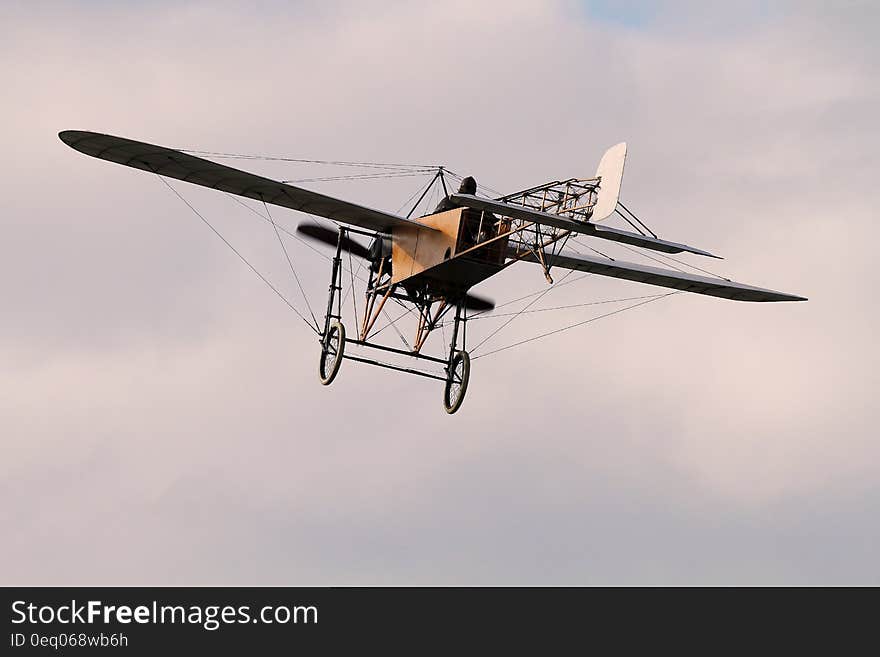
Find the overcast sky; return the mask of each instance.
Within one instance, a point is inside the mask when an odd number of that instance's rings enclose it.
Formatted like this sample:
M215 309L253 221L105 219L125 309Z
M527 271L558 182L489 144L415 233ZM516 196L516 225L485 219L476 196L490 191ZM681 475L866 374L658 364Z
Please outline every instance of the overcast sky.
M551 2L193 3L4 2L0 11L3 143L0 362L0 584L793 584L880 583L880 470L876 274L880 92L876 72L880 15L875 3L671 3ZM82 156L57 140L61 129L95 130L180 148L325 159L443 164L505 193L558 178L591 176L604 149L624 139L630 144L622 198L663 237L719 252L725 261L687 260L742 282L810 297L808 303L752 304L681 294L523 346L475 360L465 406L453 417L442 412L442 384L346 361L332 387L317 383L318 346L309 330L155 176ZM176 187L304 311L271 227L223 195L175 182ZM660 288L589 277L548 293L533 308L656 294ZM622 307L613 304L523 316L488 341L482 352ZM325 183L314 188L396 212L421 181L400 178L386 183ZM547 287L539 269L524 263L476 289L500 302ZM291 239L287 244L316 313L324 307L328 262ZM323 171L279 162L236 162L281 180ZM291 230L305 216L277 207L272 216ZM472 345L503 322L471 322ZM595 247L627 260L641 257L604 243Z

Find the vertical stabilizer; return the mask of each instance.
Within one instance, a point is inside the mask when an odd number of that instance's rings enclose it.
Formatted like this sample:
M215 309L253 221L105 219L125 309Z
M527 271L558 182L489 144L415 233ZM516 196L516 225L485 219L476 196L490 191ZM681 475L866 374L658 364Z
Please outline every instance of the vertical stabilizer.
M595 222L602 221L613 213L616 207L619 197L625 163L627 146L624 141L606 150L599 163L596 175L600 180L597 202L593 209L591 221Z

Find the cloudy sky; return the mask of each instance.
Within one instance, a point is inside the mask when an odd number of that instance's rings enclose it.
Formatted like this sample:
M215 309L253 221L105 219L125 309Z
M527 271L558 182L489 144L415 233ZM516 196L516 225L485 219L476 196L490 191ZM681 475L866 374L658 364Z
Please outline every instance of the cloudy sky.
M0 361L0 581L5 584L732 584L880 583L880 449L877 439L876 271L880 92L876 76L880 15L874 3L695 3L527 2L359 3L4 2L0 11L3 159ZM442 412L440 383L347 362L330 388L317 383L318 347L308 329L156 177L74 153L56 138L63 129L94 130L181 148L317 159L440 163L505 192L564 177L592 175L603 149L623 139L630 144L622 198L663 237L710 249L726 260L690 262L747 283L808 296L807 304L749 304L681 294L474 362L468 399L457 415ZM270 226L223 195L177 183L176 188L304 310ZM590 277L548 293L533 309L652 294L657 288ZM525 315L492 338L483 351L619 308L619 304ZM328 182L314 188L396 212L421 181L401 178L384 184ZM322 308L329 272L326 260L291 240L288 245L313 307ZM501 302L547 287L538 269L522 264L478 288ZM262 160L247 167L285 180L317 174L314 168ZM291 230L304 216L279 208L272 216ZM504 320L471 323L476 342ZM600 244L605 251L634 261L641 257Z

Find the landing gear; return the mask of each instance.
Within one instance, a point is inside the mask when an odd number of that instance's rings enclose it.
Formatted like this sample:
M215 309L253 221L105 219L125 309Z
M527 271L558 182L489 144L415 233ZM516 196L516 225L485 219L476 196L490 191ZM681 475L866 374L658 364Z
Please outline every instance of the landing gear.
M444 392L443 400L445 409L448 414L453 414L459 409L464 400L469 380L470 362L469 354L465 351L458 351L452 358L448 372Z
M462 404L469 384L470 358L466 348L467 305L469 301L466 290L442 290L439 294L432 289L431 284L421 281L400 291L382 259L374 271L371 263L367 285L367 299L361 320L355 306L356 337L347 337L342 320L343 284L342 249L357 254L347 234L355 229L339 227L323 326L319 333L321 349L319 364L319 378L323 385L330 385L337 376L343 360L348 359L436 380L444 383L443 404L447 414L457 413ZM405 350L371 340L371 332L388 299L393 299L401 305L410 304L418 311L419 325L413 347L404 340ZM433 363L444 368L444 372L415 369L375 360L360 353L346 354L347 341L358 347L374 349ZM423 354L421 349L429 336L454 309L454 319L451 339L446 356ZM375 239L386 239L380 234L362 233ZM352 292L357 272L351 270ZM393 325L401 316L388 323L383 329Z
M322 385L328 385L333 381L339 370L343 358L345 343L345 331L344 326L339 320L334 320L330 322L329 327L322 341L321 359L319 365L319 374Z
M465 349L466 337L466 312L464 304L464 297L457 302L448 360L446 368L446 378L443 397L444 408L449 415L455 413L463 403L469 382L470 364L470 357ZM461 333L461 349L458 348L459 332Z
M347 238L345 229L340 228L337 241L336 253L332 263L332 270L327 309L324 321L324 328L321 334L321 353L319 365L319 375L322 385L329 385L337 375L344 356L346 337L344 326L341 321L341 249Z

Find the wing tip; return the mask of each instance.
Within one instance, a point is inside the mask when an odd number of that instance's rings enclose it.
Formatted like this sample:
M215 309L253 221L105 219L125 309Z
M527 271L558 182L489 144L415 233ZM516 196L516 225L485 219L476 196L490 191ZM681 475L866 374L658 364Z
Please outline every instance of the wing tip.
M58 136L61 141L68 145L70 145L76 135L80 133L80 131L70 130L65 130L58 132Z
M770 298L760 299L754 299L758 301L769 302L797 302L808 301L808 298L797 295L772 291ZM748 301L751 299L743 299Z
M76 144L83 139L88 137L97 135L98 133L88 131L76 130L63 130L58 133L58 136L61 141L72 148L76 148Z

